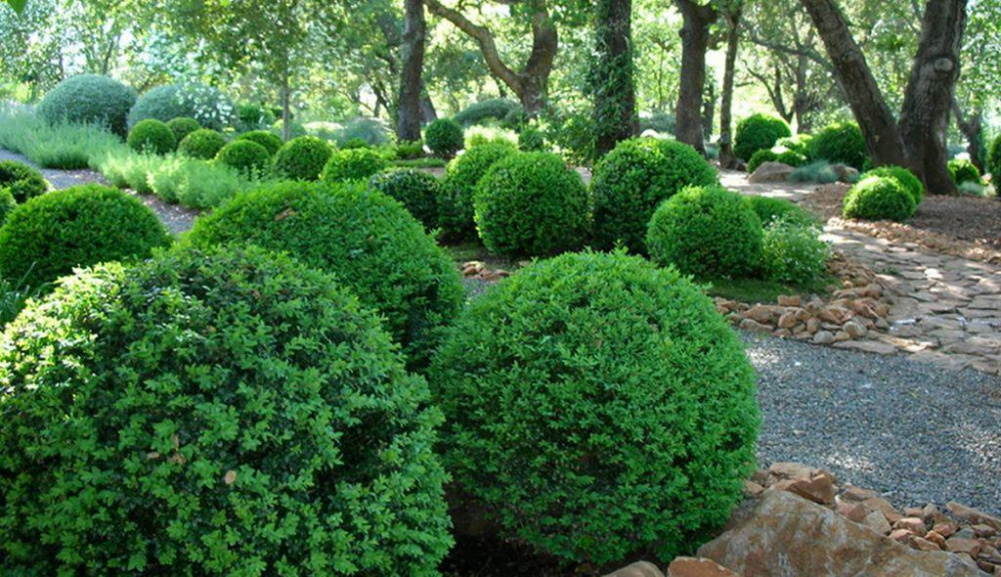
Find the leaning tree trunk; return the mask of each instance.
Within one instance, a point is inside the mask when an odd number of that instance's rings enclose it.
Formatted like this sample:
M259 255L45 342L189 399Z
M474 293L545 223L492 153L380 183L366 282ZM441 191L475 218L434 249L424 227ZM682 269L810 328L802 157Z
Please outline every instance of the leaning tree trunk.
M965 114L954 96L952 102L952 109L959 129L967 140L968 144L967 150L972 162L977 166L978 170L982 173L988 172L984 164L984 154L985 150L983 124L984 111L978 107L969 117Z
M423 0L405 0L406 22L403 36L402 65L397 116L397 137L401 142L421 140L422 110L422 77L425 49L426 25Z
M693 0L675 0L677 5L683 16L683 24L680 34L682 41L682 63L680 75L681 79L676 114L676 139L692 146L701 154L705 155L702 120L701 116L706 72L706 54L708 50L710 27L717 17L715 9L710 5L700 5Z
M947 135L955 85L960 73L960 53L962 36L966 21L966 0L928 0L923 19L921 39L908 84L899 121L899 131L912 166L917 167L928 192L943 194L959 194L948 170Z
M728 26L724 76L721 100L720 121L720 150L719 161L722 168L733 169L737 167L738 161L733 151L732 134L732 105L736 60L739 47L740 29L742 14L742 7L739 3L724 13Z
M600 156L611 151L617 143L633 136L638 132L631 33L631 0L598 0L596 14L596 30L597 58L594 84L596 137L596 151Z
M424 82L422 80L421 87L421 117L424 123L428 123L432 122L438 118L435 106L428 93Z

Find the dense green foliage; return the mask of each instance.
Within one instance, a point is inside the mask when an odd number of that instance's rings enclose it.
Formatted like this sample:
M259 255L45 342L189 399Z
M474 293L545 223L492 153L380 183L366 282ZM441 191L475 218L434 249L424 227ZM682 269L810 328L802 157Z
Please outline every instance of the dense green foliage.
M815 224L816 220L809 212L789 201L783 199L759 196L745 196L744 200L757 215L762 223L766 226L779 218L804 224Z
M167 126L171 129L174 134L175 140L178 144L188 135L202 128L196 119L189 117L178 117L167 122Z
M285 143L275 156L275 173L281 177L292 180L311 181L318 180L332 153L331 147L324 141L318 138L310 136L299 136Z
M261 175L267 170L271 163L271 156L265 147L255 142L248 140L235 140L222 147L216 157L216 161L236 169L246 175Z
M847 219L882 220L904 221L914 214L916 207L913 196L896 178L888 177L870 176L863 179L852 188L844 198L843 207L843 217Z
M805 157L808 161L813 159L809 159L809 143L813 135L801 133L791 137L782 138L777 141L776 146L784 148L788 151L796 153Z
M157 154L166 154L175 150L177 146L174 133L166 123L155 119L146 119L135 124L129 132L127 141L130 148L138 152Z
M507 532L540 550L571 559L599 563L617 561L639 551L652 552L666 562L681 550L696 546L700 534L727 521L732 507L741 500L743 480L753 467L758 421L753 372L735 335L701 290L672 270L661 270L636 256L586 253L569 254L532 264L473 301L463 314L432 366L432 388L446 415L443 446L446 465L463 493L485 507Z
M155 119L165 122L178 117L194 117L202 127L217 130L221 130L235 123L235 106L228 97L215 88L197 84L173 84L155 87L138 98L128 115L128 126L131 128L144 119Z
M43 194L48 190L48 183L39 171L19 161L8 160L0 162L0 188L7 188L17 203L23 203L30 199Z
M1001 135L998 135L991 143L988 154L988 161L986 169L992 174L992 182L997 186L1001 181Z
M757 151L771 149L779 139L791 137L791 131L787 123L783 119L761 114L755 114L742 120L737 124L734 142L734 152L738 158L749 161Z
M451 119L438 119L429 124L425 130L424 141L434 155L444 158L451 158L464 147L464 135L462 127L455 121Z
M5 223L8 216L16 207L17 203L10 189L1 185L0 186L0 228Z
M7 113L0 104L0 146L14 152L21 153L34 163L44 168L79 169L88 167L95 156L103 154L111 150L119 150L124 148L120 137L97 125L65 123L50 124L32 112L23 110Z
M452 241L474 239L477 235L474 215L475 211L473 200L477 184L493 164L517 152L515 148L504 144L489 144L475 147L466 151L460 156L450 161L446 168L445 174L439 184L439 225L445 238Z
M333 139L339 147L344 148L349 141L363 141L369 146L382 146L390 141L390 133L385 122L379 119L363 116L359 116L344 122L342 126L335 130L332 135ZM315 135L322 136L320 133Z
M103 265L65 283L52 297L27 309L5 332L0 349L0 413L0 491L6 505L0 513L0 566L5 574L313 575L378 574L434 575L451 542L442 486L446 474L433 450L440 413L427 405L428 389L422 378L408 375L376 318L333 278L258 249L227 248L214 252L169 252L133 268Z
M245 131L255 131L269 128L276 120L276 115L269 109L259 104L253 103L242 103L237 105L237 109L236 113L240 124L240 128Z
M546 151L547 147L543 133L535 125L526 125L518 132L518 150L531 152L534 151Z
M747 163L747 172L752 174L763 164L767 162L778 162L779 155L769 149L763 149L755 152L750 158Z
M821 230L816 226L794 218L780 217L765 225L763 237L761 269L765 277L772 281L801 286L815 285L819 280L825 278L830 254L829 246L819 238Z
M795 168L803 166L808 163L808 158L803 154L793 151L788 150L778 154L776 160L778 162Z
M198 159L207 160L213 159L218 153L227 143L225 136L219 132L211 129L199 129L186 136L178 145L178 152L189 157Z
M837 123L825 127L814 136L808 143L809 151L809 158L814 161L824 160L836 164L844 164L862 171L867 159L867 151L865 139L858 125L854 123Z
M594 224L595 240L598 248L609 249L620 242L632 252L644 252L647 226L658 205L687 186L709 186L717 183L717 173L692 147L678 142L646 138L623 141L595 166L591 186L594 203Z
M371 177L369 187L383 193L397 200L418 220L423 224L426 230L430 231L438 228L438 179L430 173L416 169L405 168L384 171Z
M504 98L495 98L474 102L454 115L453 119L463 127L468 127L482 123L487 120L500 122L505 120L507 116L513 112L522 110L522 106L516 101Z
M323 169L322 180L333 183L350 180L366 180L372 176L386 169L389 165L388 161L377 152L369 148L357 148L336 151L332 154Z
M270 156L275 156L281 148L283 143L280 137L270 132L263 130L256 130L243 133L237 136L235 140L248 140L256 143L264 147L268 152Z
M652 260L662 265L675 265L681 272L702 278L750 276L759 268L762 251L762 222L741 195L717 186L687 188L660 205L650 222L647 238L647 246Z
M70 274L74 268L89 266L102 262L149 257L153 248L169 245L171 237L154 213L139 200L118 190L98 185L83 185L53 192L37 197L18 207L9 215L6 223L0 230L0 276L9 279L24 279L30 286L52 281L58 277Z
M82 123L99 125L122 137L127 134L126 119L136 100L136 94L134 90L109 77L92 74L83 74L68 78L46 93L43 99L37 108L37 114L51 124L64 123Z
M864 173L863 177L867 177L872 176L894 178L910 193L914 200L917 207L922 202L924 194L924 186L920 179L908 169L896 166L882 166L870 170Z
M969 159L953 159L948 162L948 168L952 181L958 186L967 183L981 184L981 175L979 169Z
M409 368L422 367L437 346L442 327L451 323L463 300L461 281L452 262L401 204L382 193L370 191L361 183L332 185L295 182L276 185L242 195L197 221L189 237L195 245L206 245L245 242L288 253L306 264L335 274L339 281L354 290L364 304L378 310L386 319L386 327L407 355Z
M487 249L494 253L512 256L547 256L578 248L584 244L590 229L590 211L588 193L579 174L567 166L561 157L552 153L535 152L512 155L493 164L478 184L474 196L475 218L480 237Z

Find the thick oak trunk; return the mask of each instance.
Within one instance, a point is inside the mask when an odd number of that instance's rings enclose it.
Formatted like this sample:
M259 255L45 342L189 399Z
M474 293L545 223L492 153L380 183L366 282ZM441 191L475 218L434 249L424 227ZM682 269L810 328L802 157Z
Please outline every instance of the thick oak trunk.
M720 150L719 161L722 168L733 169L737 167L738 161L733 151L732 142L732 105L736 60L738 54L742 13L742 8L738 5L724 14L727 24L727 43L724 76L721 99L720 122Z
M596 14L596 31L597 59L594 83L596 134L596 150L600 156L614 149L617 143L635 135L638 131L631 32L631 0L598 0Z
M703 92L705 84L706 68L706 57L710 36L710 26L716 21L717 13L711 5L699 5L693 0L675 0L683 18L683 25L680 34L682 41L682 60L678 103L676 109L676 139L690 145L705 156L702 119Z
M426 24L423 0L405 0L406 21L403 35L402 64L397 116L397 135L400 142L421 140L422 110L422 76L425 52Z

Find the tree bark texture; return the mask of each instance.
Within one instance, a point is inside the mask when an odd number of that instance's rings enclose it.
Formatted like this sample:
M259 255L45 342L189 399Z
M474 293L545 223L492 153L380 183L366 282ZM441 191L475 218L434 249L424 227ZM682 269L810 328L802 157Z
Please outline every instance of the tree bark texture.
M598 0L596 14L596 31L597 59L594 83L596 138L596 151L601 156L612 150L618 142L638 134L638 118L636 112L636 102L631 31L632 0Z
M710 27L717 18L716 10L710 5L700 5L694 0L675 0L683 18L683 25L680 34L682 42L682 61L678 102L676 109L676 138L681 142L691 145L701 154L705 155L702 120L703 91L705 86L706 66L706 57L710 36Z
M721 99L720 122L720 152L719 159L721 167L727 169L733 169L737 167L738 161L733 151L732 120L732 106L736 61L739 45L742 8L739 4L725 12L724 16L727 22L727 43L724 76Z
M422 110L422 77L425 53L426 23L424 11L424 0L405 0L405 25L403 37L402 64L398 104L397 135L401 142L421 140Z

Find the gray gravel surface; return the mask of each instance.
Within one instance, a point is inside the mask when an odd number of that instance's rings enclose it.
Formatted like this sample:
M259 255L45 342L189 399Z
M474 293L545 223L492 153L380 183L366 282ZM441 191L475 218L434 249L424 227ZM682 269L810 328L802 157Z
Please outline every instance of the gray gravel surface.
M1001 379L971 370L954 372L900 356L883 356L833 349L757 335L742 334L748 355L759 374L759 400L763 422L757 454L762 467L776 461L796 461L831 470L841 482L879 491L898 507L955 501L996 514L1001 514Z

